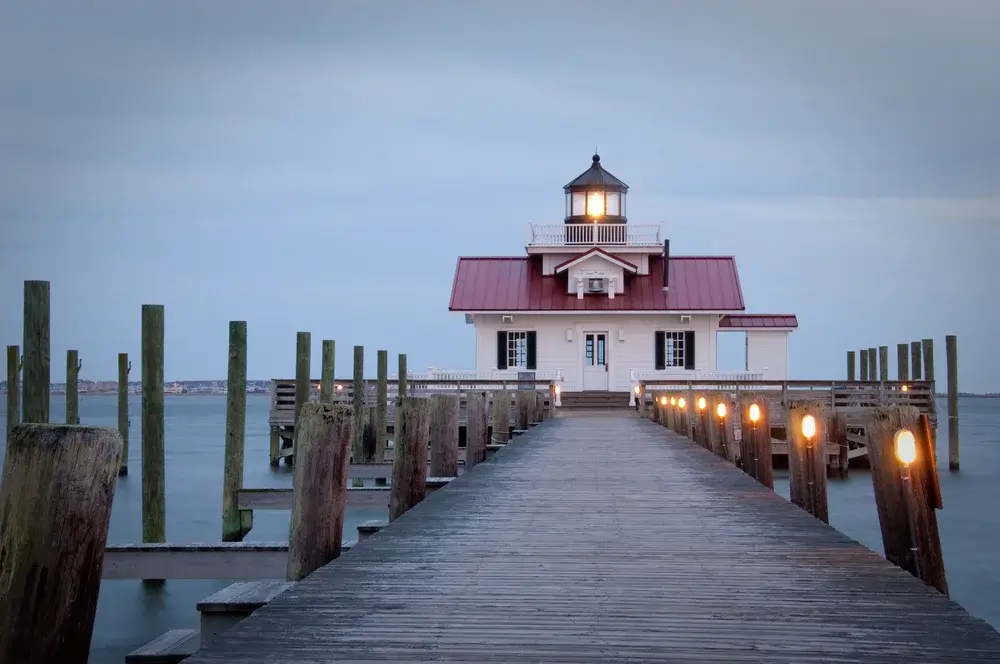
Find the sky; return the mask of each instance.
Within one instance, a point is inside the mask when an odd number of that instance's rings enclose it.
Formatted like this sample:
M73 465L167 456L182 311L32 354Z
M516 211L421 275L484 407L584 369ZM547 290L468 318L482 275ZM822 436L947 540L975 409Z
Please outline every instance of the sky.
M155 3L0 1L0 344L21 344L23 280L51 281L53 381L61 380L65 349L79 349L85 379L115 379L118 352L139 356L141 304L165 304L167 380L225 378L229 319L248 321L250 378L293 376L296 331L312 332L314 375L319 375L319 340L336 339L338 375L347 373L354 344L376 349L407 353L410 367L474 368L474 329L446 307L458 255L523 255L530 223L562 223L563 185L588 166L596 145L608 170L628 183L630 223L661 223L675 255L736 255L749 313L797 313L800 325L791 340L790 377L808 379L844 378L846 350L934 337L943 374L945 334L958 335L961 389L1000 392L1000 360L995 349L1000 275L1000 3L995 0L757 0L488 2L475 0L264 2L260 0ZM742 368L742 339L720 338L720 368Z

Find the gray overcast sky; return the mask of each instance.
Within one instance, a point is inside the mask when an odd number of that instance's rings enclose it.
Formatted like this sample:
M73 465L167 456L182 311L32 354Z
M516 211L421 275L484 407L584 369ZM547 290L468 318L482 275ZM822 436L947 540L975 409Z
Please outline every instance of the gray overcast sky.
M114 378L117 352L138 353L141 303L166 304L167 379L224 378L228 319L248 320L251 378L292 375L296 330L312 331L317 376L319 339L337 339L339 374L346 374L353 343L409 354L411 368L474 366L473 329L446 308L457 255L522 255L529 221L559 223L563 212L562 185L586 167L596 144L608 169L631 184L629 218L634 224L662 221L676 254L736 254L749 312L796 312L802 325L792 338L793 378L843 377L845 349L935 337L942 371L944 334L959 335L962 389L1000 390L1000 361L995 350L1000 272L1000 3L995 0L566 1L284 2L36 2L0 2L0 343L20 344L23 279L50 279L53 290L53 380L61 380L65 349L80 349L86 379ZM740 368L742 341L723 341L722 368Z

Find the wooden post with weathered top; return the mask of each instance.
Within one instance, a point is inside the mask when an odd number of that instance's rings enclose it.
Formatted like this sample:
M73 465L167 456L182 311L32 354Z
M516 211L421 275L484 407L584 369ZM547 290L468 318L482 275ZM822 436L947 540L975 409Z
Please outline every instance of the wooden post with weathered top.
M897 380L902 381L909 381L909 355L908 344L904 343L899 343L897 346Z
M522 431L526 431L530 425L530 403L529 399L530 393L524 390L515 390L514 395L514 400L516 412L516 420L515 429Z
M878 349L879 373L879 380L884 382L889 380L889 350L888 346L880 346Z
M333 403L335 395L335 340L322 340L321 345L321 367L320 390L320 402L329 404Z
M479 391L468 391L467 396L466 453L465 464L466 473L476 465L484 461L489 437L488 433L489 421L487 407L487 396L485 392Z
M142 333L141 350L142 368L141 462L142 488L142 534L144 543L165 543L165 432L164 409L164 305L142 305Z
M949 454L949 470L958 471L960 467L959 446L958 381L957 337L953 335L947 335L945 339L946 345L947 399Z
M856 355L855 351L847 351L847 380L852 381L856 380Z
M868 375L870 381L876 381L878 373L878 363L877 348L868 348L868 358L869 364Z
M788 439L788 451L790 482L790 501L824 522L829 523L826 478L825 449L826 434L825 429L825 416L822 406L814 402L800 402L787 407L787 419L786 432Z
M741 447L742 467L745 472L767 488L773 490L774 486L773 464L769 414L769 399L767 394L746 394L741 396L740 408L741 428Z
M942 507L929 421L913 407L879 408L869 416L866 426L868 449L877 508L886 559L928 583L944 594L948 594L935 510ZM896 437L904 429L913 436L913 460L908 466L902 462L896 448Z
M297 425L298 418L302 408L309 402L312 388L311 379L311 333L306 331L299 331L296 335L296 349L294 405L293 423ZM291 461L296 453L293 434ZM285 463L289 461L288 456Z
M922 345L920 341L914 341L910 343L911 357L911 380L918 381L922 380Z
M860 358L859 363L860 375L859 377L860 381L868 381L869 377L868 368L869 368L868 355L867 349L860 349Z
M393 521L424 499L426 487L429 428L429 400L417 397L404 397L397 409L395 425L396 429L391 488L389 521Z
M407 382L407 356L404 354L399 354L398 357L397 393L397 399L406 396L408 387Z
M48 423L51 381L50 356L50 284L46 281L24 281L23 323L22 393L21 404L22 412L21 421L25 423Z
M347 498L347 491L354 420L352 408L341 404L309 403L303 407L294 434L297 456L293 478L293 498L289 531L289 549L286 578L291 581L301 580L340 555Z
M837 443L838 449L837 470L840 478L847 478L849 470L849 442L847 436L847 431L846 422L843 415L832 411L827 418L827 437L830 443Z
M388 416L388 350L377 350L377 359L376 400L374 417L375 449L375 463L384 463L387 444Z
M458 477L459 414L460 400L459 396L448 394L436 394L430 397L430 422L429 426L430 448L430 476L437 477Z
M68 350L66 367L65 420L67 424L80 424L79 409L79 374L82 368L82 362L79 358L79 354L78 350Z
M6 385L7 389L6 400L6 440L10 440L12 429L20 423L20 388L21 359L19 345L7 345L7 380Z
M252 528L252 511L238 509L238 494L243 484L247 390L247 321L230 321L229 326L229 336L224 467L222 506L222 541L240 541Z
M128 460L130 428L129 406L128 402L129 392L128 387L131 364L126 353L118 353L118 360L117 411L118 430L123 442L122 459L119 475L125 477L128 473Z
M505 443L509 440L510 418L510 399L507 390L496 390L492 392L492 442L499 443Z
M84 664L88 661L116 480L121 463L122 441L115 429L64 425L26 424L15 427L8 441L6 461L0 481L0 512L3 522L0 532L0 656L0 662L14 664Z
M364 430L366 418L365 403L364 356L364 346L355 344L353 358L352 396L354 423L354 440L352 446L352 456L354 463L371 463L370 459L366 461L364 453Z
M925 381L935 382L934 357L934 344L933 339L921 339L923 363L923 376Z

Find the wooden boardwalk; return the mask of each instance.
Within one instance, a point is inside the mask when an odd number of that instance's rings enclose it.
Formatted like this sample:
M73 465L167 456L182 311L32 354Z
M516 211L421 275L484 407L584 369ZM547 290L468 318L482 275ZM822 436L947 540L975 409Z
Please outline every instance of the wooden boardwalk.
M624 412L602 416L550 419L432 496L380 533L289 590L186 660L192 664L231 662L266 664L357 661L546 662L759 662L768 664L822 662L1000 662L1000 633L887 561L761 486L733 466L662 427Z

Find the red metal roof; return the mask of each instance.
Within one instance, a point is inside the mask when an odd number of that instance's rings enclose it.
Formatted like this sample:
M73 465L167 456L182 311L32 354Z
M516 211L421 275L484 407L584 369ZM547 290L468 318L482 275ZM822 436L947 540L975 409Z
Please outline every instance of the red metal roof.
M774 314L740 314L724 316L720 321L719 328L736 328L740 329L751 328L755 329L764 328L798 328L797 318L795 315L787 314L778 315Z
M458 259L449 309L462 312L495 311L503 312L538 311L742 311L744 303L734 257L669 257L669 292L662 292L663 256L650 256L649 261L650 275L626 276L625 293L611 298L604 296L586 296L582 299L567 292L566 278L562 276L543 276L540 257L463 257Z

